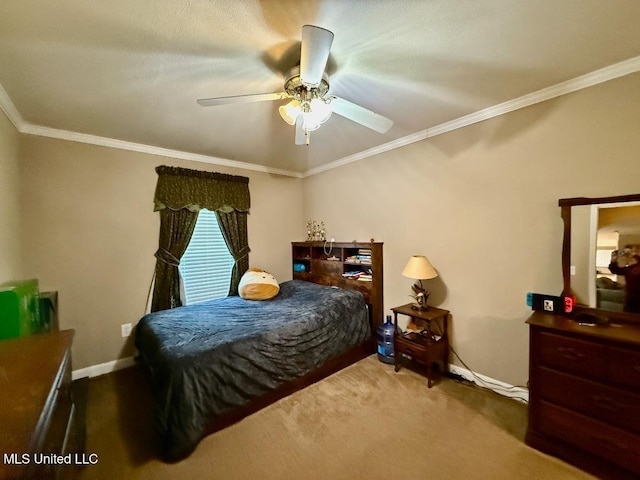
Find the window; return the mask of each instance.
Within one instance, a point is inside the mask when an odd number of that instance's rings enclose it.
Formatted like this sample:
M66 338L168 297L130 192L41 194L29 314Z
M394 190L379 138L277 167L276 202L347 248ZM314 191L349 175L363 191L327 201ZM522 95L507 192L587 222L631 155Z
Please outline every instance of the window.
M181 260L179 269L183 284L186 305L212 299L226 297L229 292L231 275L234 262L223 237L214 212L202 208L199 213L190 242Z

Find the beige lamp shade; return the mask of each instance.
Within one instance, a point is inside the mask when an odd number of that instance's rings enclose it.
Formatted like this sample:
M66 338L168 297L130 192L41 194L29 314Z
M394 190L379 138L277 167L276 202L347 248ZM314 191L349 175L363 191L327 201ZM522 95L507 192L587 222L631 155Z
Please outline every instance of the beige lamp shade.
M402 275L409 278L422 280L423 279L431 279L437 277L438 275L436 271L425 256L417 255L413 255L409 260L402 272Z

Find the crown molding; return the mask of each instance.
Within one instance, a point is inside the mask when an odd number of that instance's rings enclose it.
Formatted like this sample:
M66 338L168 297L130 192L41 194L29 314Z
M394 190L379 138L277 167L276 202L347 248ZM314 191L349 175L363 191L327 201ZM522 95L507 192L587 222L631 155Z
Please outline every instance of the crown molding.
M301 178L301 173L287 170L274 168L216 157L169 149L115 139L37 125L25 122L2 85L0 83L0 108L19 133L70 141L154 155L236 168L270 174Z
M375 147L343 158L309 170L302 174L303 178L336 168L376 155L449 132L539 103L586 88L640 71L640 56L632 58L574 78L478 111Z
M17 131L22 132L25 123L6 91L0 83L0 108L5 114L11 123L13 124Z
M260 165L237 161L216 157L175 150L98 136L40 126L23 122L21 133L58 139L136 152L160 156L205 163L271 174L301 178L302 173L281 169L272 168Z
M103 137L36 125L25 122L8 95L0 84L0 108L19 132L22 133L144 153L265 173L300 178L314 175L421 141L486 120L564 95L640 71L640 56L629 59L505 102L478 111L351 155L309 170L302 173L216 157L169 149Z
M343 158L320 166L309 170L302 174L303 178L336 168L370 157L414 143L428 138L425 130L377 146L348 156Z

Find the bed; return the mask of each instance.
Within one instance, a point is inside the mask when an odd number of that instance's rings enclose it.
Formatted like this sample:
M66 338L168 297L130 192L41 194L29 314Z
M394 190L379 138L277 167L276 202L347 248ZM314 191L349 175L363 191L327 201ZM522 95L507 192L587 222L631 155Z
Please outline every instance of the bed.
M136 328L135 342L140 354L140 358L149 375L155 401L154 419L162 448L161 456L166 461L178 461L192 453L202 438L295 391L373 352L373 345L368 309L362 294L357 291L319 285L301 280L292 280L281 284L279 295L268 301L250 301L235 296L153 313L143 317Z

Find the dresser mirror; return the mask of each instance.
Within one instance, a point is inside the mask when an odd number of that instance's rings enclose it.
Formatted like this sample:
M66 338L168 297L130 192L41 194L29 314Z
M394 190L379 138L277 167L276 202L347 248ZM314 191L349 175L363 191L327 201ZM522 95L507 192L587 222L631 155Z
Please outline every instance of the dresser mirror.
M560 199L559 203L564 224L562 263L564 285L563 294L576 296L577 310L588 309L605 316L640 321L640 235L640 194L613 197Z

